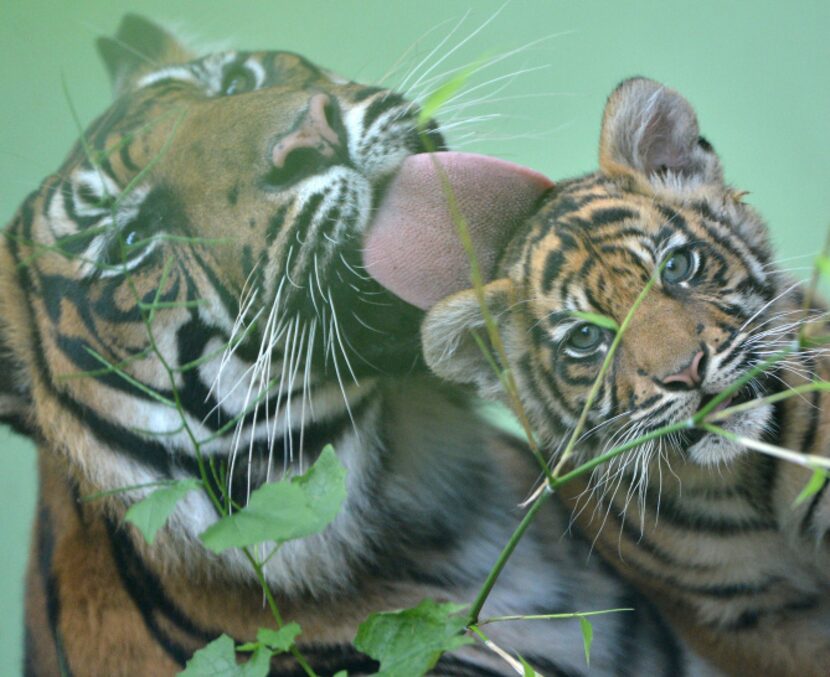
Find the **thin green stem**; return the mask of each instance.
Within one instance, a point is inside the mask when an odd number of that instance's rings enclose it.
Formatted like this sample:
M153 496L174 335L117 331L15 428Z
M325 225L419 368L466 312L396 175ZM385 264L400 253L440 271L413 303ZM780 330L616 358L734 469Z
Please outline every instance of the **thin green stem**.
M752 450L760 452L807 468L814 469L818 467L830 470L830 458L798 452L757 440L736 434L723 428L707 423L701 423L699 427L713 434L718 435Z
M488 624L499 622L521 621L532 620L556 620L569 619L602 615L621 612L630 612L636 610L633 608L615 608L610 609L581 612L529 615L508 615L491 617L481 620L476 623L478 627Z
M518 388L507 358L505 349L495 320L486 301L484 293L484 283L467 221L460 208L454 191L444 168L435 156L435 148L431 138L422 133L421 140L429 154L447 204L451 219L456 228L456 232L470 264L470 278L482 315L489 340L504 368L495 370L497 375L504 386L508 396L509 404L524 431L529 449L547 478L552 479L550 469L537 444L533 429L518 393ZM486 347L479 344L486 353Z
M594 380L574 429L571 434L565 449L553 470L553 478L558 477L574 452L577 442L580 438L586 424L587 418L604 380L605 375L610 367L623 336L631 322L636 311L657 281L665 263L663 261L648 280L628 311L616 334L606 354L597 376Z
M719 393L706 404L697 411L693 418L696 423L700 422L720 404L726 400L757 376L767 371L771 367L784 359L797 349L796 345L780 351L760 363L743 375L728 387Z
M767 404L772 404L796 396L818 391L825 392L830 391L830 381L818 381L796 386L790 387L786 390L775 393L764 397L758 398L715 412L710 415L706 416L707 422L715 422L724 420L736 414L751 410Z
M690 421L682 421L661 427L615 448L582 464L576 468L556 478L550 483L545 483L535 497L531 506L500 553L495 564L490 571L473 604L468 615L468 625L476 623L485 602L503 569L525 532L544 503L558 488L617 456L650 440L690 428Z
M824 244L821 253L814 263L811 276L802 306L803 319L806 320L815 299L822 270L821 261L827 261L830 257L830 228L828 228ZM805 332L808 325L805 321L800 328L798 338L799 344L803 346L806 342L807 338Z
M242 551L256 573L257 577L266 599L268 605L279 629L283 628L284 622L280 613L275 599L265 576L263 568L259 561L255 558L248 547L243 547ZM289 650L306 674L310 677L317 677L316 673L294 643Z
M498 559L488 574L473 603L468 614L467 621L468 627L477 624L479 616L486 600L508 560L514 551L525 532L533 521L536 515L553 492L549 489L540 493L524 516L499 555Z

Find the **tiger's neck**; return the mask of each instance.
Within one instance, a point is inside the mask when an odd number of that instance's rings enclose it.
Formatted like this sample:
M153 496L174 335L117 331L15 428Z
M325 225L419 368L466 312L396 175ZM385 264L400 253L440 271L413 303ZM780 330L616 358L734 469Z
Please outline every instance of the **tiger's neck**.
M475 522L488 493L492 478L481 450L496 432L480 422L462 395L452 389L440 388L432 378L415 377L379 383L351 409L350 420L324 437L305 431L304 462L307 468L325 444L332 443L346 470L347 498L337 518L324 533L283 544L267 562L264 573L274 590L289 597L336 597L353 591L363 577L393 560L399 568L462 539L465 526ZM148 546L131 527L122 525L123 516L133 497L111 496L97 506L127 533L141 557L167 571L205 571L218 578L245 583L257 582L249 563L242 553L234 549L215 556L201 546L198 535L218 517L206 494L193 491L172 515L167 528L158 534L153 546ZM76 467L69 465L82 494L90 494L102 487L91 485ZM265 471L254 474L254 487L265 479ZM236 489L245 489L243 461L239 461L243 476Z

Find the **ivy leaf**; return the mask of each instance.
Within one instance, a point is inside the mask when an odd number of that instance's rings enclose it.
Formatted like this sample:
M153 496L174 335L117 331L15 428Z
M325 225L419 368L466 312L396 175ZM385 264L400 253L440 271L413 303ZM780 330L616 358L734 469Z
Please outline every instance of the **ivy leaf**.
M586 665L590 665L590 653L593 637L593 629L591 623L584 616L579 616L579 619L582 633L584 649L586 660Z
M242 664L236 662L236 653L233 640L223 633L221 636L193 654L183 671L179 673L179 677L266 677L269 671L271 654L266 650L259 649L255 651L249 660Z
M272 653L278 653L287 652L294 643L297 636L301 633L301 626L294 621L285 625L277 631L269 628L259 628L257 635L257 641L260 645L268 647Z
M380 676L385 677L410 677L424 674L433 668L443 653L470 643L472 639L462 634L466 626L466 618L458 613L466 606L450 603L439 604L430 599L424 599L418 606L400 611L375 613L360 625L354 644L357 649L381 662Z
M273 542L277 544L321 532L336 516L346 496L345 470L330 445L326 445L318 459L305 474L284 481L269 483L252 492L248 505L231 515L223 517L203 532L200 537L207 547L217 553L233 547L244 547L264 542Z
M154 491L143 499L132 505L126 512L125 519L135 525L141 532L148 543L152 544L157 532L165 523L174 510L177 503L191 491L198 489L202 486L200 481L194 479L178 480Z
M808 499L818 493L824 486L826 482L830 479L830 475L826 469L819 467L814 467L812 475L803 489L793 502L793 507L800 505Z
M599 327L608 329L615 332L619 331L619 325L615 320L607 316L591 312L577 311L575 310L570 312L571 315L577 318L595 325Z

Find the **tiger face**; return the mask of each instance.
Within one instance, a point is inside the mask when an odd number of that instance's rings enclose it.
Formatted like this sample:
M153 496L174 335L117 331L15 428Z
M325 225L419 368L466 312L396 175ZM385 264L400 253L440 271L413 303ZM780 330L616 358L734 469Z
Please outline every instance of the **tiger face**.
M192 461L192 451L174 399L209 452L227 452L230 434L235 433L234 448L251 446L253 459L268 453L263 439L291 438L289 456L302 455L299 431L316 424L322 437L354 415L375 374L411 370L417 361L417 310L386 291L362 271L361 240L386 183L407 156L444 145L434 126L416 130L417 107L390 91L346 81L292 53L231 51L194 59L170 35L141 18L127 17L116 41L102 39L98 45L115 81L116 102L90 126L61 168L30 196L6 232L5 269L17 274L3 280L10 297L24 290L24 304L7 303L1 311L8 331L32 348L25 371L37 376L7 389L38 401L36 428L55 431L60 439L85 420L114 448L131 450L139 472L102 461L94 443L75 445L71 452L93 474L96 484L112 487L144 481Z
M353 313L372 326L384 319L367 303L358 311L356 298L382 293L360 275L359 243L384 183L407 155L424 150L414 124L415 109L397 94L345 81L297 55L283 52L228 52L190 60L166 35L158 34L159 51L152 60L168 64L158 69L135 63L126 75L122 65L113 65L120 91L115 103L86 133L86 147L80 143L59 172L45 183L30 227L21 238L23 245L67 251L69 257L37 257L38 269L48 268L47 296L62 296L83 315L80 303L133 309L133 317L111 316L112 324L94 327L102 345L136 346L144 332L140 326L135 336L129 319L137 320L133 284L141 297L160 284L165 261L176 260L161 293L165 300L199 302L198 320L229 334L240 314L244 291L256 289L258 309L279 306L282 326L271 331L274 336L295 321L308 336L317 322L313 352L322 361L323 336L340 329L341 367L348 360L356 372L374 359L368 328L355 320ZM194 320L193 313L178 311L158 315L160 335L169 327ZM346 343L343 333L370 352L360 361ZM76 367L91 366L88 359L75 355ZM72 334L70 327L60 327L59 334ZM260 321L260 333L271 325ZM60 321L73 322L69 312Z
M375 517L382 524L398 497L378 490L396 434L389 403L412 379L434 383L422 365L418 326L424 312L377 281L394 257L366 257L369 235L389 245L383 233L403 219L419 231L425 199L439 224L446 207L430 169L434 157L448 158L470 201L499 198L490 188L504 174L519 178L509 188L514 214L525 214L548 182L518 168L476 155L445 152L435 123L420 120L417 105L388 90L351 83L288 52L224 52L197 59L157 25L128 14L113 41L102 37L98 44L116 87L116 101L84 134L61 168L27 198L0 240L0 419L39 439L43 463L70 482L78 495L103 493L99 505L117 520L162 482L205 478L210 491L192 492L179 504L147 556L174 568L183 562L249 581L251 570L242 553L228 550L215 558L197 538L219 516L211 498L242 506L261 485L305 470L330 443L347 471L347 503L326 533L287 543L267 561L266 574L274 587L292 593L343 590L356 572L342 562L366 562Z
M597 452L673 423L688 420L695 412L790 340L792 327L774 312L782 280L771 271L767 229L757 215L723 179L720 163L710 144L699 135L695 112L679 94L647 79L634 79L623 82L607 100L600 141L600 171L560 183L536 215L514 235L499 265L500 276L485 287L485 298L502 331L508 359L524 403L539 432L553 445L574 427L611 344L616 330L576 316L578 312L600 314L620 326L651 277L657 280L633 315L589 413L587 447ZM502 388L471 337L483 329L483 320L473 291L453 295L432 309L422 330L427 361L437 373L456 381L476 383L483 395L498 396ZM689 430L669 438L670 448L701 465L720 464L740 453L741 447L718 437ZM724 426L732 432L758 439L771 424L772 408L766 404L730 418ZM762 395L770 385L764 377L753 378L722 407ZM643 455L662 453L661 443L642 447Z

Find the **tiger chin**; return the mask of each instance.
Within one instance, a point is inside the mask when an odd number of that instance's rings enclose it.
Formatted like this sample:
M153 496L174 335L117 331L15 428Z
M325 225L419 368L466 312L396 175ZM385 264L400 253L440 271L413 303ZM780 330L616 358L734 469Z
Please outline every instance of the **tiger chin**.
M798 337L827 335L824 307L805 308L804 291L775 268L765 223L724 180L719 157L700 133L694 109L679 93L649 79L635 78L622 82L608 99L601 124L598 172L556 183L533 218L514 230L492 258L499 262L485 271L484 300L501 333L507 360L525 410L551 456L561 451L575 425L618 328L651 278L656 282L635 310L599 389L576 450L575 461L584 461L665 425L682 424L728 388L715 412L829 376L830 363L820 349L799 348ZM811 471L749 450L740 443L689 426L635 448L561 489L578 525L615 568L649 594L697 646L733 674L824 675L830 665L830 498L826 483L808 501L794 503ZM421 330L426 360L435 373L452 382L471 385L485 398L506 399L493 365L499 354L485 356L474 338L486 336L484 317L474 289L454 292L431 307ZM816 392L742 409L718 424L737 436L827 457L830 443L828 395ZM754 368L786 349L793 353L734 388ZM599 323L574 312L598 314L614 321Z
M321 534L284 544L263 568L283 618L303 627L297 645L317 674L376 672L379 665L351 645L358 626L372 612L413 607L424 597L469 604L521 518L516 509L537 474L527 450L477 415L463 390L438 382L422 365L418 329L423 311L384 288L366 269L383 267L383 257L365 261L364 236L396 198L402 212L419 214L425 150L445 145L436 124L417 128L418 107L394 92L347 81L293 53L233 51L197 57L165 31L140 17L126 16L116 36L97 44L114 83L115 101L86 131L62 166L26 199L0 239L0 417L37 442L41 489L27 581L25 671L26 675L171 675L181 670L192 653L224 632L238 642L253 641L259 628L273 625L254 574L238 552L212 554L197 537L218 515L202 491L191 491L150 546L123 515L155 482L200 477L191 432L205 459L224 469L225 490L240 504L262 483L303 471L330 442L347 471L347 499L337 519ZM626 607L637 611L595 618L591 674L708 674L701 661L676 639L652 605L599 561L586 562L589 545L580 539L557 540L569 520L566 510L552 505L540 514L488 599L483 615L563 612ZM491 640L548 674L585 674L581 632L577 623L532 621L489 625ZM549 184L532 173L482 158L446 153L442 156L476 180L489 175L486 195L460 183L472 202L515 205L501 216L519 221ZM513 667L479 643L444 656L434 670L440 674L512 674ZM519 204L496 185L494 176L511 176L529 192ZM301 674L292 656L274 657L271 675Z

